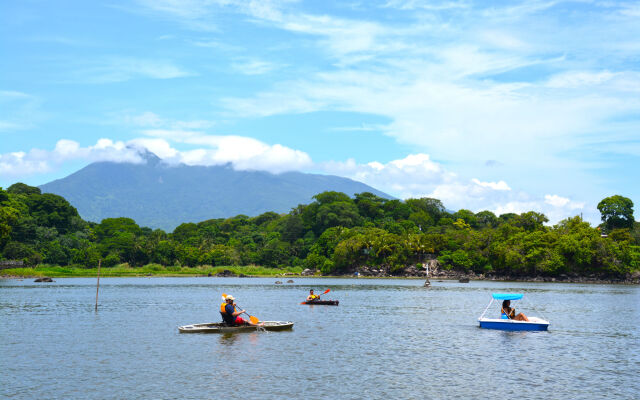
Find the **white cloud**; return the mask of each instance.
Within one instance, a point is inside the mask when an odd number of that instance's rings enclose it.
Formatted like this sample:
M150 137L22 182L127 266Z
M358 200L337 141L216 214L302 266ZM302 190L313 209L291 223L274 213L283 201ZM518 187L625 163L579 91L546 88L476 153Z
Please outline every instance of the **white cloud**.
M158 156L160 158L169 161L176 160L180 160L180 152L171 146L166 140L159 138L138 138L130 141L128 143L138 148L144 148Z
M551 76L545 85L550 88L556 89L577 90L583 90L591 92L595 90L613 95L620 95L635 94L640 93L640 72L634 71L620 71L616 72L604 71L597 72L587 71L568 71ZM636 101L634 106L638 106Z
M155 154L169 164L179 164L211 166L230 163L237 170L264 170L274 173L309 168L313 163L307 153L278 144L267 144L254 138L231 135L208 135L203 130L216 125L211 121L202 120L184 121L166 119L152 112L145 112L140 114L119 114L116 119L138 130L145 136L126 141L114 141L104 138L98 140L94 146L82 147L76 141L64 139L58 141L52 151L34 149L29 152L0 154L0 176L28 175L50 171L69 160L128 162L138 163L144 161L140 154L140 149L146 149Z
M362 112L385 116L392 120L387 133L402 143L416 146L419 151L428 151L445 160L470 160L478 153L492 153L494 159L523 161L525 170L538 162L554 167L567 160L557 155L580 145L593 143L594 133L604 131L611 119L640 113L640 103L633 92L640 88L636 74L605 68L591 73L594 52L613 63L635 55L637 48L624 50L625 43L616 32L640 33L634 17L637 6L595 3L590 6L602 13L598 31L581 24L559 26L555 11L556 1L512 2L485 7L481 4L408 0L387 2L381 6L401 10L427 10L431 12L398 14L389 19L339 17L329 13L317 14L301 11L304 7L285 1L203 1L183 4L173 1L144 4L179 18L197 18L198 13L207 16L222 9L248 15L259 25L268 25L299 36L315 39L319 49L335 61L336 68L323 73L306 74L298 80L274 83L272 89L243 98L225 98L221 103L237 116L260 116L330 110ZM518 71L530 66L544 66L542 76L525 76L508 84L492 78L496 74ZM574 92L575 87L613 83L608 92ZM439 18L438 10L446 10L448 23ZM547 140L555 140L554 152L549 152ZM592 15L578 10L574 18ZM517 148L527 148L522 160ZM451 146L452 141L465 146Z
M570 202L570 199L556 195L545 195L545 203L558 207L562 207L566 205Z
M0 175L11 177L17 177L23 175L28 175L36 173L43 173L50 170L50 164L41 159L37 151L32 151L28 153L22 152L15 152L0 154Z
M283 90L261 93L250 99L225 99L223 104L237 115L263 116L324 110L352 111L386 116L392 120L385 131L400 142L422 149L431 149L444 160L475 160L481 155L531 168L535 165L559 165L557 154L575 148L577 143L588 143L594 139L586 134L616 115L623 115L640 107L640 102L592 95L565 97L542 96L528 85L482 83L473 85L451 83L446 77L441 81L429 76L427 71L416 76L414 80L408 82L385 73L344 71L320 74L308 82L291 82L281 85ZM549 151L548 140L554 141L554 152ZM527 152L515 151L525 147Z
M76 67L71 76L71 81L99 84L123 82L135 79L171 79L185 77L194 75L194 73L186 70L166 60L158 60L129 57L108 57L101 59L87 62L88 65Z
M148 149L169 164L201 165L206 166L230 164L237 170L264 170L276 173L292 170L306 170L314 165L306 153L277 144L269 145L252 138L233 136L200 135L183 138L182 143L197 144L203 147L186 150L177 150L166 137L148 138L137 138L127 142L99 139L94 146L81 147L79 143L71 140L59 140L52 151L33 149L27 153L19 152L0 154L0 176L13 177L48 172L71 160L127 162L136 163L144 162L139 149ZM358 165L354 160L328 162L315 165L326 173L339 175L363 182L402 199L428 197L440 199L447 208L455 210L465 208L475 211L490 210L498 215L510 212L520 213L533 210L545 213L553 223L568 216L573 212L584 209L584 204L556 195L546 195L544 201L535 199L524 193L513 193L506 181L486 182L475 179L467 181L461 179L425 154L414 154L387 163L373 162Z
M580 174L605 146L598 146L613 120L633 120L640 112L640 80L637 72L621 70L624 61L634 57L638 49L632 42L619 37L618 31L640 34L634 15L637 8L624 4L589 4L589 11L575 10L571 20L588 22L560 26L555 1L520 1L490 5L444 1L390 0L381 6L369 4L367 17L343 17L328 7L324 13L308 12L303 4L284 1L201 1L191 5L173 1L147 5L179 18L198 18L189 9L203 9L201 23L220 9L247 15L256 26L274 27L299 38L313 40L319 50L317 57L331 61L334 68L324 68L322 72L304 73L290 80L272 82L271 88L243 97L227 97L219 101L229 116L240 118L326 111L356 112L383 116L392 121L382 130L400 143L458 165L457 172L484 180L474 166L487 159L499 160L504 165L512 166L508 179L512 181L530 170L539 172L531 180L552 176L561 168L568 174ZM637 121L618 133L617 141L634 141L638 127ZM392 9L393 16L387 19L376 17L376 7ZM598 30L591 29L590 17L600 11ZM590 155L578 152L567 158L575 148L590 148ZM607 149L620 149L628 154L628 147L607 145ZM255 73L264 72L259 62Z
M456 180L442 184L437 185L428 196L439 199L448 207L452 209L466 208L475 211L492 208L497 204L507 202L519 195L509 193L504 187L508 187L504 181L497 185L492 182L479 184L473 180L469 182L461 180Z
M545 203L551 205L555 207L570 209L580 209L584 208L585 203L581 202L572 202L569 198L563 197L556 195L550 195L548 194L544 196L545 200Z
M545 200L530 198L526 200L517 200L506 202L502 204L498 204L489 209L497 215L508 213L513 213L520 214L524 212L533 211L543 213L549 220L548 224L552 225L557 223L561 220L577 215L578 213L593 223L597 223L598 219L597 213L593 210L585 210L585 203L571 201L570 199L555 195L545 195Z
M511 213L520 214L524 212L533 211L541 211L541 205L539 202L531 201L512 201L503 204L499 204L489 210L499 216L499 215Z
M279 67L277 64L265 61L259 60L247 60L249 61L236 62L232 64L232 68L243 74L248 75L260 75L268 73Z
M199 17L208 13L207 10L207 6L208 2L187 0L138 0L138 2L145 6L153 9L157 11L173 14L180 17L190 19Z
M79 143L71 140L62 139L57 142L54 151L55 155L56 154L62 159L75 158L80 150Z
M482 182L476 179L465 181L446 169L440 164L431 160L428 154L413 154L401 159L391 161L385 164L378 162L372 162L365 164L358 164L354 161L323 163L322 167L325 172L348 177L365 183L402 199L411 198L430 197L440 199L449 208L475 208L482 209L496 202L507 198L504 193L511 190L505 181L493 182Z
M129 142L145 147L170 164L183 163L189 165L218 165L230 163L238 170L265 170L275 173L306 168L312 165L311 159L307 153L278 144L270 145L253 138L234 135L214 135L208 134L204 131L216 124L211 121L200 120L196 121L176 121L163 118L151 112L124 117L124 121L136 127L149 128L154 129L141 129L141 133L151 138L137 138ZM197 146L198 148L186 150L178 150L171 144Z
M503 179L496 182L484 182L475 178L467 181L449 171L440 164L431 160L428 154L414 154L401 159L386 163L374 162L359 164L352 160L324 163L320 165L323 171L360 181L402 199L428 197L439 199L449 209L456 210L464 208L477 212L484 210L490 210L498 215L506 213L521 213L531 211L543 212L552 223L574 215L576 211L584 209L586 203L573 201L557 195L547 195L542 199L520 191L515 193Z
M447 12L409 12L388 18L348 18L327 13L319 15L280 5L268 4L268 13L240 9L256 18L259 24L268 24L298 37L311 38L334 67L273 83L271 87L249 96L224 98L220 103L232 115L240 118L326 111L355 112L386 117L391 121L382 131L418 152L427 152L456 167L456 173L483 181L490 180L476 167L487 160L501 160L496 169L509 170L502 179L514 183L524 176L528 181L541 186L561 170L575 186L569 190L574 191L586 183L573 177L588 178L588 171L595 171L595 160L607 157L606 151L637 154L633 141L637 139L640 83L635 66L627 61L636 57L638 46L625 38L640 34L640 27L625 5L588 4L588 11L570 7L574 14L567 26L557 14L568 12L556 8L556 1L516 2L486 6L476 3L465 3L462 10L447 2L390 1L384 6L398 10L438 9ZM614 139L611 135L612 121L627 121L627 126L619 128ZM592 16L598 14L598 29L593 30ZM606 141L614 141L625 145L601 144Z
M145 112L140 114L126 115L118 119L135 128L144 128L139 131L149 138L137 138L129 142L146 148L171 164L183 163L189 165L204 165L209 166L230 163L238 170L265 170L275 173L306 168L312 165L311 159L307 153L278 144L270 145L253 138L234 135L213 135L205 133L207 129L215 126L215 122L206 120L180 121L164 118L152 112ZM188 145L191 149L179 150L175 145Z
M137 150L120 141L114 141L102 138L98 140L95 145L82 148L76 141L63 139L58 141L52 151L32 149L28 152L15 152L0 154L0 176L19 177L51 171L59 167L62 163L72 160L85 160L91 162L103 161L126 162L139 163L143 161Z
M100 161L126 162L137 163L144 162L136 149L121 141L112 141L111 139L101 138L92 146L82 147L75 141L63 139L58 141L54 149L51 153L43 153L43 155L50 155L51 160L59 163L67 160L82 159L93 162Z
M203 165L207 166L231 163L236 170L264 170L275 173L293 170L299 170L310 167L312 163L311 158L304 152L286 147L279 144L269 145L253 138L234 136L201 135L197 136L184 137L179 140L185 143L198 145L206 147L187 151L177 152L171 161L184 163L188 165Z
M507 183L501 180L502 181L496 182L482 182L475 178L474 179L473 177L472 182L482 187L489 188L494 190L503 191L510 191L511 189L507 184Z
M328 173L348 177L384 191L400 198L421 197L427 196L433 189L439 185L455 180L455 174L447 171L439 164L432 161L428 154L413 154L399 160L394 160L388 163L372 162L365 164L357 164L353 159L342 162L335 161L320 164L322 170Z
M577 71L571 71L552 76L547 83L547 86L554 88L573 88L597 85L609 81L614 78L616 74L606 71L594 73L595 72Z

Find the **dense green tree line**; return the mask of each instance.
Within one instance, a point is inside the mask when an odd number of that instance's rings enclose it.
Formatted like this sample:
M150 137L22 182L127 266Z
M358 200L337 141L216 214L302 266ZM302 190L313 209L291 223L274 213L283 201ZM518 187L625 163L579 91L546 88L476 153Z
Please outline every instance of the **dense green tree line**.
M138 267L152 262L167 266L225 265L297 266L319 270L325 274L347 273L363 265L387 269L393 273L401 273L405 268L435 256L445 268L468 272L518 276L557 276L562 274L595 275L605 277L620 277L640 268L640 226L633 219L633 202L621 196L610 197L599 203L604 224L595 228L578 217L569 218L553 226L546 226L547 218L538 212L496 215L489 211L474 213L465 209L450 213L438 199L388 200L369 193L356 194L353 198L338 192L326 192L316 195L312 204L300 205L287 214L268 212L255 217L241 216L181 224L171 233L139 226L130 218L109 218L97 223L84 221L64 198L51 194L42 194L38 188L18 183L0 191L0 259L24 260L30 265L40 264L94 266L101 260L103 266L108 267L123 263Z

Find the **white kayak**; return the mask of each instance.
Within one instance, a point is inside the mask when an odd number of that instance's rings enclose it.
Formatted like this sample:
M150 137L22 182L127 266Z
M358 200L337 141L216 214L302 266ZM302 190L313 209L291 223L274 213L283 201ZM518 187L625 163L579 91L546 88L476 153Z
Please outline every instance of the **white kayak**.
M187 325L178 327L180 333L223 333L242 332L262 330L273 331L279 331L292 329L294 323L289 321L260 321L265 325L261 326L244 325L238 326L230 326L220 322L216 323L206 323Z

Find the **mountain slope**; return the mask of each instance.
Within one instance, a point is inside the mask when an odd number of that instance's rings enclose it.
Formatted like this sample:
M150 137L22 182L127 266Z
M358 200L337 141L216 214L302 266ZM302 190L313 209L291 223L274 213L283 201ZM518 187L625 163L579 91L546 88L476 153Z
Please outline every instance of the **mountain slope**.
M300 204L310 203L314 195L327 190L339 191L351 195L355 193L370 192L382 197L391 198L390 196L362 183L342 177L291 172L276 175L262 171L236 171L230 166L169 166L161 162L155 155L146 154L147 164L103 162L94 163L66 177L40 186L42 191L62 195L75 207L84 219L98 222L105 218L116 217L130 217L140 225L171 231L182 222L197 222L209 219L229 217L241 214L255 216L268 211L283 213Z

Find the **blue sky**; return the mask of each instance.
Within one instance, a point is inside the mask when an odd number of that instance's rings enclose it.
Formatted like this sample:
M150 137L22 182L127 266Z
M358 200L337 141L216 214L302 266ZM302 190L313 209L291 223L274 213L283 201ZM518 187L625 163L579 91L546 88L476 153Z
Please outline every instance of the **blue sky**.
M0 187L19 181L36 185L63 177L95 160L141 162L136 149L146 147L171 164L213 165L231 162L236 169L261 169L277 173L289 170L334 174L359 180L400 198L429 196L441 199L449 209L491 210L497 213L543 211L553 222L582 213L591 222L598 223L597 202L616 193L640 201L640 2L585 1L307 1L160 0L116 1L26 1L0 3Z

